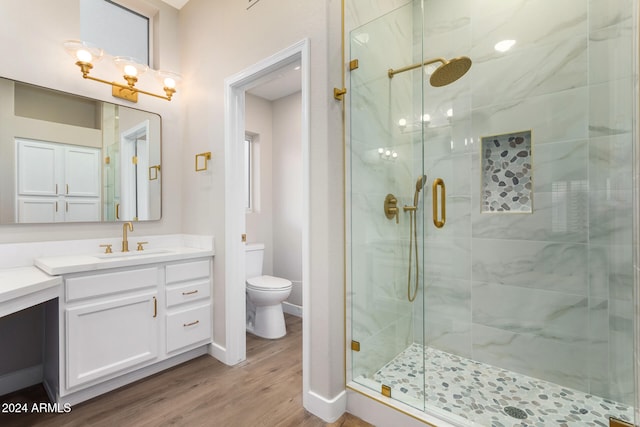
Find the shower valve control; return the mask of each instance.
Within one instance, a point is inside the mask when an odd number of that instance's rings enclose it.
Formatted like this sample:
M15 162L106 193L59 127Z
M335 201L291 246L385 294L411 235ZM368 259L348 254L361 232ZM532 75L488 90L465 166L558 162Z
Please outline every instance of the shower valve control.
M397 204L397 198L392 194L388 194L385 198L384 205L384 209L385 215L387 219L391 219L395 218L397 225L399 222L399 218Z

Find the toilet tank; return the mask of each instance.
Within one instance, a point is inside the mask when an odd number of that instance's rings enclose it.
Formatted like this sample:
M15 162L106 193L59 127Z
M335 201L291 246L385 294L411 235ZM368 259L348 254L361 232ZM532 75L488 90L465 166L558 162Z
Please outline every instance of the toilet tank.
M245 266L246 278L250 278L260 276L262 275L263 262L264 250L265 245L262 243L247 243L245 246Z

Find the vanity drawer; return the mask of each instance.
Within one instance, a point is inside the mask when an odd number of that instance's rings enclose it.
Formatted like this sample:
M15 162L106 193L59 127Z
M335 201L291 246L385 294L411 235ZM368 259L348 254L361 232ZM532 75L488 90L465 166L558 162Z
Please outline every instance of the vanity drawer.
M191 262L187 262L178 264L166 265L166 282L167 284L202 278L208 278L210 274L209 265L210 264L208 259Z
M167 348L167 353L201 342L211 342L211 303L205 305L182 311L169 314L166 317L166 328L167 338L166 342Z
M201 280L195 281L184 284L167 287L166 292L166 306L169 307L210 297L210 282L208 278Z
M138 269L90 275L86 276L66 278L65 283L66 301L72 301L92 297L96 297L150 287L154 287L158 285L158 268L156 267Z

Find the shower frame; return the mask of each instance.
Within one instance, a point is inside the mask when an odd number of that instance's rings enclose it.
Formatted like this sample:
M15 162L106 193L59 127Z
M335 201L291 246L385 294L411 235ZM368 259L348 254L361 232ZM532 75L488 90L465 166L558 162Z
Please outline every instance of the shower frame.
M362 268L352 264L355 253L359 253L349 233L354 222L352 216L354 207L353 206L354 195L350 189L352 184L352 179L351 174L354 163L354 159L351 151L353 148L353 143L348 136L345 145L347 164L346 182L347 218L348 225L346 238L347 242L347 254L350 254L347 263L347 297L348 301L346 309L347 355L346 354L347 369L346 376L347 386L350 390L365 394L371 397L395 408L408 415L422 419L422 420L429 419L429 413L423 414L421 410L415 411L411 405L402 404L402 402L395 402L395 399L387 400L384 395L386 393L381 389L380 394L372 393L369 389L353 382L354 373L352 364L354 355L354 350L359 344L352 342L354 337L352 329L353 325L353 317L358 315L352 309L351 304L353 303L354 293L352 278L355 269ZM637 302L638 276L638 268L634 267L632 271L628 271L624 274L632 274L632 281L633 303L631 307L633 328L630 346L634 354L632 370L633 374L633 406L637 412L638 408L638 393L635 391L638 389L637 370L637 363L639 351L639 345L637 320L640 316L640 308ZM639 230L640 215L637 208L637 200L640 200L637 187L635 183L630 192L633 198L633 210L631 223L633 230L633 238L631 244L625 250L630 249L632 253L631 258L634 266L640 265L638 252ZM353 91L351 78L348 76L348 84L345 86L350 88L347 92L347 115L350 120L346 120L345 129L345 134L350 136L352 129L352 125L351 98ZM637 4L634 3L634 30L633 45L634 49L633 62L634 75L637 75L637 68L638 57L636 53L638 48L637 33ZM635 83L632 92L637 95L633 98L633 118L632 128L629 133L634 142L637 138L636 122L638 124L637 91ZM639 162L634 143L632 144L631 161L633 167L631 179L638 183L639 175ZM414 180L418 173L425 173L424 170L414 170L411 174ZM356 58L352 57L342 61L344 63L353 62ZM473 162L478 163L479 154L475 154L473 158ZM391 67L399 67L404 64L387 64ZM409 196L407 195L398 196L399 201ZM426 194L425 200L429 201L430 195ZM361 58L358 58L361 65L365 63ZM436 176L429 176L429 182L436 177ZM372 208L371 212L374 216L377 212ZM436 419L442 414L435 412ZM488 132L477 135L478 136L491 134ZM358 156L363 157L367 154L359 153ZM427 213L430 209L423 209L422 212ZM375 20L372 19L366 22L369 24ZM375 203L371 201L371 206L374 207ZM597 138L590 134L590 138ZM478 191L474 187L471 191ZM388 12L393 12L398 9L394 9ZM346 34L343 30L343 37ZM428 169L426 173L430 175ZM400 221L404 220L401 216ZM509 219L509 221L518 221ZM588 256L592 257L593 253ZM420 252L424 253L424 249ZM408 220L404 218L405 222ZM426 225L426 218L424 222ZM636 420L638 416L636 413ZM413 63L409 61L407 63Z

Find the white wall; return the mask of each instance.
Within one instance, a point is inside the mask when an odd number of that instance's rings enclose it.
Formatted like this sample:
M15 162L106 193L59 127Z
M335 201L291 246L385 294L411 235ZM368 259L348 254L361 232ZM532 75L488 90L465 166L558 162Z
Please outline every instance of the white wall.
M184 154L183 163L185 170L193 164L193 153L212 151L212 172L207 175L186 172L183 190L185 217L184 232L195 232L215 235L218 247L225 247L225 239L240 236L225 236L224 205L224 79L305 38L310 40L311 104L310 239L311 252L309 297L313 304L305 309L309 316L310 363L309 386L314 395L327 402L344 392L344 280L343 265L344 245L342 235L344 217L343 210L343 160L341 104L333 99L333 87L341 85L340 28L340 2L335 0L324 2L292 0L262 0L247 11L245 4L236 0L190 0L180 13L183 65L188 102L184 106ZM218 252L214 261L214 301L224 301L225 255ZM214 308L214 339L217 344L225 346L224 308L217 304Z
M255 135L254 142L259 155L253 158L259 161L255 172L259 175L254 182L259 198L253 211L246 215L247 242L265 242L263 273L285 278L293 282L292 292L287 301L302 307L302 291L301 287L302 273L302 172L301 131L301 92L270 101L246 93L245 106L245 130Z
M254 209L246 215L246 227L247 241L251 243L258 242L265 244L265 249L263 265L263 274L273 275L273 217L272 154L273 150L272 143L273 124L272 103L268 100L246 93L245 106L245 130L254 136L254 168L255 176L253 176L254 191Z
M298 306L302 306L302 291L301 287L302 273L302 162L301 139L301 92L281 98L273 102L273 202L273 274L278 277L283 277L293 282L292 291L287 301Z

